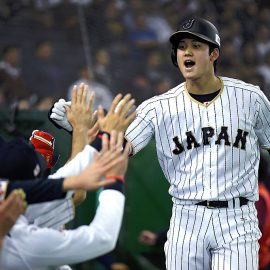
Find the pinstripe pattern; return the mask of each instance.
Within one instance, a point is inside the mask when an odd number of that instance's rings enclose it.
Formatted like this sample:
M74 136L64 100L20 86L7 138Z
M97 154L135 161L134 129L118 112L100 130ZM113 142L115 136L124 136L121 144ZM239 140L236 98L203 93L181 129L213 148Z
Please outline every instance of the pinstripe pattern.
M138 116L126 131L126 138L132 143L134 154L141 150L154 137L156 141L157 154L160 165L167 179L171 184L169 191L175 203L179 200L227 200L241 196L246 197L253 201L258 199L257 175L259 160L259 147L270 148L270 121L267 117L270 111L270 106L269 102L259 88L235 79L221 77L224 85L219 96L207 106L198 103L187 92L183 83L172 89L165 94L151 98L140 105L137 110ZM213 128L214 134L207 138L210 144L204 145L202 128ZM183 148L182 152L175 142L174 138ZM176 150L177 154L172 152Z
M192 270L201 269L206 270L210 269L227 270L253 270L258 269L258 261L257 257L258 251L258 239L261 235L258 226L256 218L256 210L253 202L251 202L247 205L233 209L209 209L205 207L193 205L174 205L170 229L168 233L168 240L165 245L166 261L166 268L172 270Z
M151 138L155 138L158 160L166 178L171 185L169 191L174 203L167 241L164 248L166 256L166 267L170 270L216 269L225 270L253 270L258 269L258 240L261 234L258 228L257 213L253 202L258 199L258 179L259 147L270 148L270 104L259 88L236 79L221 77L223 85L219 95L206 106L198 102L190 96L185 87L185 83L181 84L162 95L153 97L140 105L137 111L137 117L126 131L126 138L132 143L134 155L147 145ZM214 209L194 205L197 201L206 200L230 200L241 196L250 199L249 204L238 208Z

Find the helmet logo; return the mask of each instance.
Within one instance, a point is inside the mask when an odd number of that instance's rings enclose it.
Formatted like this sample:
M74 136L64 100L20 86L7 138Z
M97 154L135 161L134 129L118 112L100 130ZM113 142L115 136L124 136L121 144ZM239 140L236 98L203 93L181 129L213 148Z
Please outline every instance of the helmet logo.
M183 29L186 30L191 28L195 20L193 19L189 19L183 23L182 26Z

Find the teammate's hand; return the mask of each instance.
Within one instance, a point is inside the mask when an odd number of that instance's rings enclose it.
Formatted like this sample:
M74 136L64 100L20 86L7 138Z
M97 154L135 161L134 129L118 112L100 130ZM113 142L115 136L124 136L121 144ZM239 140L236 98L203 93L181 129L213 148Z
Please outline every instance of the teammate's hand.
M96 122L93 127L88 130L87 135L88 139L88 143L90 146L95 139L99 131L99 127L98 122Z
M82 83L78 86L76 85L73 87L72 96L71 106L67 106L65 107L68 121L71 125L74 130L78 130L78 129L82 130L86 130L86 133L93 125L94 121L94 116L92 110L94 99L94 92L90 92L87 84ZM89 93L90 95L88 99L88 97Z
M65 105L66 106L71 106L71 101L67 102L63 99L59 99L59 101L55 103L52 109L52 112L50 116L50 119L60 126L66 130L70 132L72 131L72 127L67 118L66 109Z
M122 175L126 172L128 160L128 144L123 151L122 144L124 139L123 137L123 133L119 134L115 131L111 131L111 136L110 143L107 135L103 133L102 140L102 148L100 152L95 155L94 161L83 170L79 175L71 177L66 178L63 185L64 190L75 189L95 190L101 187L105 186L110 185L116 181L114 180L100 180L110 172L117 173L117 175Z
M0 239L4 239L3 238L10 230L16 221L19 216L24 213L25 210L27 205L25 201L25 193L21 190L14 190L8 197L8 198L1 203L0 208Z
M130 145L131 144L127 143L124 150L123 151L121 156L122 160L119 160L119 162L106 172L106 176L119 176L124 178L127 169L128 163L129 149ZM123 149L124 139L123 133L119 132L118 134L114 131L111 132L111 137L109 142L103 141L102 149L100 153L109 147L111 151L118 151ZM105 144L107 143L108 145Z
M131 110L135 108L134 104L136 100L132 99L130 94L125 95L123 99L121 94L118 94L114 99L108 112L106 116L104 115L104 111L102 107L100 105L98 108L98 121L100 129L100 130L105 131L109 133L113 130L124 132L132 121L133 121L136 116L136 111L130 112Z

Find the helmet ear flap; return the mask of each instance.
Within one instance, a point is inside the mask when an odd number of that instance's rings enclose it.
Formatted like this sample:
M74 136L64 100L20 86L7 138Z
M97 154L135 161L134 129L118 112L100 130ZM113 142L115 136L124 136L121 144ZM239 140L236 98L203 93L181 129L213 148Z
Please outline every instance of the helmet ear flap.
M171 50L171 59L174 66L178 67L177 58L177 54L176 53L177 49L174 45Z

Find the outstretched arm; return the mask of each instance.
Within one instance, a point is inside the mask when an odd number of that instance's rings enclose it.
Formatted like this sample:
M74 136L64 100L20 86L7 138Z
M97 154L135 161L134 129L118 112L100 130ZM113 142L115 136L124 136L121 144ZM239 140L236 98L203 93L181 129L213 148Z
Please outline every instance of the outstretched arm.
M123 134L118 134L112 130L110 143L107 135L103 135L102 140L102 151L97 156L94 162L85 169L80 175L78 179L69 178L65 185L65 189L74 188L74 186L79 188L92 189L103 185L98 184L106 182L107 188L100 193L99 200L99 205L93 221L87 226L82 226L74 230L64 230L62 232L50 229L42 229L32 225L22 224L15 225L12 233L16 235L22 232L20 240L11 237L9 241L16 241L16 246L20 253L31 267L54 266L64 264L72 264L95 258L114 249L120 230L124 209L124 204L125 198L121 190L114 185L118 181L120 185L124 185L124 176L127 169L128 159L128 145L123 151L122 147L123 141ZM104 180L98 182L94 179L100 179L101 174L105 176ZM5 256L5 248L2 255ZM91 181L89 178L89 173L91 176ZM11 243L10 248L14 247Z

